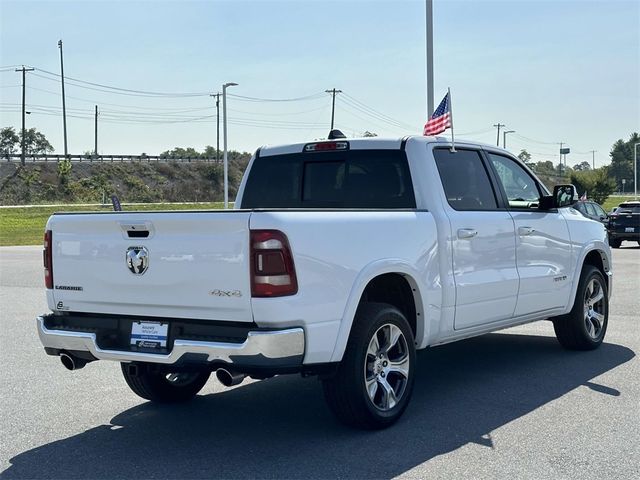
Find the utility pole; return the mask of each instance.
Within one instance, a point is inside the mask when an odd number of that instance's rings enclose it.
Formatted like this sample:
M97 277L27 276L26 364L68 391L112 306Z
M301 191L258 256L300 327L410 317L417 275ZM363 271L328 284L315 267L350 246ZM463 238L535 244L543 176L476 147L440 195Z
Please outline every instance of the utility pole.
M560 142L560 151L559 158L560 172L561 176L563 172L562 155L562 151L564 143L562 142Z
M16 72L22 72L22 124L21 147L21 165L25 165L25 145L26 135L25 122L26 112L25 108L26 100L26 72L35 70L32 68L25 68L24 66L20 69L15 69Z
M499 146L499 141L500 131L501 127L505 127L506 125L504 124L499 123L492 125L495 127L497 127L497 137L496 146Z
M325 90L326 93L328 93L332 94L332 106L331 123L330 130L334 130L334 120L335 106L335 102L336 94L338 93L342 93L342 91L341 90L337 90L334 88L330 90Z
M433 57L433 0L426 0L426 59L427 81L427 119L431 118L434 111L434 80Z
M94 152L95 157L99 156L98 155L98 107L99 106L95 105L95 109L94 128L95 132L94 139L95 139Z
M506 135L510 133L515 133L515 130L505 130L503 133L503 148L506 149Z
M63 129L64 147L64 151L65 159L68 155L67 133L66 120L66 110L65 97L64 80L63 57L62 40L59 40L58 44L60 51L61 74L62 96L63 121Z
M593 150L589 151L592 153L592 169L595 170L595 153L598 151Z
M219 93L209 95L212 97L216 97L216 118L217 132L216 153L216 163L219 163L219 146L220 128L219 105L219 99L221 94L218 92Z
M227 143L227 121L226 98L226 88L239 85L237 83L230 82L223 84L222 92L223 102L223 136L224 152L223 156L224 166L224 209L228 209L228 166Z

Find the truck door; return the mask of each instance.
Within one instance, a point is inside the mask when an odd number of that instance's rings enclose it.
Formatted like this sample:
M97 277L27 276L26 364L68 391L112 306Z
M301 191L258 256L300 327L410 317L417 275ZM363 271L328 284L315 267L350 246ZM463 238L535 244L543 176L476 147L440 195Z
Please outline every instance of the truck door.
M443 187L443 206L451 224L450 238L456 294L454 328L458 330L511 318L516 305L519 281L516 269L515 234L513 218L505 208L499 208L498 198L489 179L488 166L477 149L460 149L453 153L447 148L435 148L433 152Z
M558 211L542 211L537 208L539 199L542 194L542 188L532 175L515 160L505 155L487 152L491 165L497 176L500 189L515 223L517 268L520 279L520 286L515 316L519 316L565 306L570 298L572 278L572 252L567 222Z

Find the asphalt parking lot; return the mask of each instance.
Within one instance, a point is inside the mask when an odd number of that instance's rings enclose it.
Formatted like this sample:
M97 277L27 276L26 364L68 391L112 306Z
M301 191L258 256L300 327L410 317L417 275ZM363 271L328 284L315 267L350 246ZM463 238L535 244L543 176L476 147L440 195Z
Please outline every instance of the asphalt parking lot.
M35 316L47 310L43 286L40 247L5 247L0 249L0 354L3 370L0 410L0 478L329 478L576 478L585 479L640 478L640 363L635 353L640 351L640 249L627 242L613 253L615 277L608 332L604 346L593 352L566 352L557 345L550 322L542 322L420 352L414 399L400 422L389 430L377 432L354 431L336 423L324 403L319 382L290 375L225 389L213 378L194 402L178 406L157 406L139 399L128 389L115 362L96 362L79 371L67 372L56 358L45 356L35 330Z

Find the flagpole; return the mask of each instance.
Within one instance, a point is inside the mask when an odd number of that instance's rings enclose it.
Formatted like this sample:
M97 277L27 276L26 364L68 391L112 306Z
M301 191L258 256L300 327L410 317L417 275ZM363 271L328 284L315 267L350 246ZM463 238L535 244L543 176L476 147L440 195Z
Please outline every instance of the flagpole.
M450 118L451 128L452 143L451 150L450 148L451 153L456 153L455 146L454 128L453 111L451 97L450 88L448 88L449 113Z

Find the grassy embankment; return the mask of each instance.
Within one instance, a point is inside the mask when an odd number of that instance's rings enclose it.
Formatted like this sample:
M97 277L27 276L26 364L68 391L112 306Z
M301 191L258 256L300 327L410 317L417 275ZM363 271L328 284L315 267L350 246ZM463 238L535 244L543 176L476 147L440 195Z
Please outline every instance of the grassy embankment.
M105 206L96 205L82 206L68 205L64 206L28 207L14 207L0 208L0 246L19 245L42 245L44 229L48 218L53 212L70 211L112 211L111 205ZM123 210L129 211L152 210L172 210L219 209L223 207L221 202L213 203L181 203L175 204L163 203L149 204L123 205Z
M59 206L35 207L12 207L0 208L0 246L17 245L38 245L42 243L43 232L47 219L52 213L62 211L111 211L110 205L104 207L99 205L81 206L68 205L63 207ZM221 202L214 203L186 203L172 204L164 203L127 205L123 206L124 210L178 210L201 209L218 209L223 207ZM623 201L634 199L630 196L624 197L610 197L604 202L603 207L607 212Z

